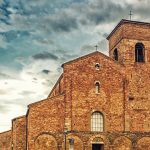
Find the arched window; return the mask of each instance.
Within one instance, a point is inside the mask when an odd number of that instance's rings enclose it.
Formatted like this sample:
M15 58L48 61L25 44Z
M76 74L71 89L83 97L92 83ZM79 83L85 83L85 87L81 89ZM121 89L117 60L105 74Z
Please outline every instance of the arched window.
M138 62L144 62L144 45L141 43L137 43L135 46L135 61Z
M91 131L95 131L102 132L104 131L104 120L103 115L99 112L94 112L93 114L92 112L91 121Z
M114 58L117 62L118 60L118 52L117 48L116 48L113 53Z
M101 83L97 82L95 84L95 90L96 94L100 93L100 84Z

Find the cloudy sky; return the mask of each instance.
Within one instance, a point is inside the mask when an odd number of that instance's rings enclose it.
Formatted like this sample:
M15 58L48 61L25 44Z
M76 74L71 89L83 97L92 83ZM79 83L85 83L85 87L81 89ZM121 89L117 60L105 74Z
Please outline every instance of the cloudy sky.
M144 21L150 22L150 5L149 0L0 0L0 132L10 129L11 123L11 119L18 116L26 114L28 104L46 98L52 87L61 73L62 71L61 64L65 62L85 54L95 51L94 45L99 45L98 50L106 54L108 49L106 37L121 19L129 19L129 11L132 10L134 14L133 16L133 20Z

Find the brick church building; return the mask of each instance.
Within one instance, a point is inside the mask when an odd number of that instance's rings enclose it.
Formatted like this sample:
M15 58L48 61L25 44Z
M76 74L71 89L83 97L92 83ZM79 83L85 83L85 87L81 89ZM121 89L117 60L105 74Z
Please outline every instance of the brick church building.
M109 57L97 51L65 63L62 66L63 72L50 93L46 99L30 104L26 115L16 118L12 120L12 127L10 131L0 133L0 150L150 150L150 23L125 20L121 20L107 38L109 41Z

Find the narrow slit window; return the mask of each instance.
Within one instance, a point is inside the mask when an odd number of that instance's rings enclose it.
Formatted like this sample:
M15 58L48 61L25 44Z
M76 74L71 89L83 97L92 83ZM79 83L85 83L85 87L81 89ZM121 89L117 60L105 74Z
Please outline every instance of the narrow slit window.
M113 53L113 56L116 61L118 61L118 52L117 48L116 48Z
M97 82L95 84L95 90L96 94L100 93L100 84L101 83Z

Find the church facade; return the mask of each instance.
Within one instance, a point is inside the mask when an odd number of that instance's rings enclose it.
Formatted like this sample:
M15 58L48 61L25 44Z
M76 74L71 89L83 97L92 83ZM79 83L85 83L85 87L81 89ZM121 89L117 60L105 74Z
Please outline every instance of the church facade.
M109 41L109 57L97 51L65 63L62 66L63 72L50 93L46 99L29 105L27 115L16 118L12 120L12 127L10 131L0 133L0 149L3 150L150 150L150 23L125 20L121 20L107 38Z

